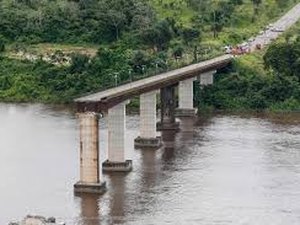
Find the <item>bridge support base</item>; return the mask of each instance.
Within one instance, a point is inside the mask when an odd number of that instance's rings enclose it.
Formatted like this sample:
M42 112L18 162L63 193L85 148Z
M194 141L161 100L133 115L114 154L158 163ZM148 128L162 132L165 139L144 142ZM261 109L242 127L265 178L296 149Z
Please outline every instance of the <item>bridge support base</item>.
M97 194L101 194L105 193L107 189L106 188L106 182L98 183L90 183L76 182L78 183L74 184L74 190L75 194L90 193Z
M132 169L132 160L127 160L124 162L112 162L108 160L107 159L104 163L103 161L102 168L103 172L130 172Z
M178 131L180 130L179 126L180 128L180 123L178 122L171 123L163 122L165 123L158 122L157 125L157 131L166 131L164 130L171 131Z
M156 149L160 147L161 147L162 143L161 142L161 137L151 138L147 138L137 137L134 141L135 147L140 148L152 148Z
M175 116L178 117L194 117L196 114L196 109L192 108L193 109L183 108L177 108L175 111Z

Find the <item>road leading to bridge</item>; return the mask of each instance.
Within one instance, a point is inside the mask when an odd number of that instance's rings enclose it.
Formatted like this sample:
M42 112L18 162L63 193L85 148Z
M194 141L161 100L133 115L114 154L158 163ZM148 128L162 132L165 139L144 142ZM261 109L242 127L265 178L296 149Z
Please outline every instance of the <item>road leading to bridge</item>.
M251 44L251 50L255 50L257 44L261 44L263 48L266 45L270 44L273 40L279 37L282 33L282 32L287 30L288 29L297 22L300 18L300 3L299 3L278 20L268 29L262 34L258 35L255 39Z

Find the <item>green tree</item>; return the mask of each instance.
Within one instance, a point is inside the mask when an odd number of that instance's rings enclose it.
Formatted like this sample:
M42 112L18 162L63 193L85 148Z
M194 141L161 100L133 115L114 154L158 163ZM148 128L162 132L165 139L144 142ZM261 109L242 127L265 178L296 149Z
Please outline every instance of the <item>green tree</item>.
M119 40L120 32L123 27L124 27L126 20L126 16L121 12L119 12L115 10L109 10L107 13L107 22L113 29L114 36L115 40Z
M198 45L201 40L201 33L198 29L194 28L187 28L187 27L182 29L182 37L186 45L193 48L193 57L195 62L197 61L198 55Z
M178 44L173 48L173 50L172 54L175 60L178 61L178 59L181 59L183 55L184 49L182 45Z
M81 73L85 71L88 67L89 63L89 57L87 55L77 54L73 54L71 57L71 64L69 69L70 71L70 73Z
M167 48L167 46L172 38L173 34L173 33L167 20L164 20L157 22L154 26L148 29L147 29L140 34L140 36L143 42L144 43L151 46L155 51L161 51Z
M5 45L4 41L0 39L0 53L5 51Z
M254 11L252 19L253 23L255 21L255 17L258 13L260 5L262 4L262 0L252 0L253 6L253 11Z
M294 76L298 77L299 80L300 78L300 42L295 42L291 43L280 43L271 45L264 56L264 61L266 68L270 68L273 69L278 76Z

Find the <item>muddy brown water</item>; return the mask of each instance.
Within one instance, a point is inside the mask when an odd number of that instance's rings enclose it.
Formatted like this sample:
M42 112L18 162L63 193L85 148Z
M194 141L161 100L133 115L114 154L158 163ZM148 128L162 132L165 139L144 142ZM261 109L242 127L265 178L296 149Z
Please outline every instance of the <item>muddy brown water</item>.
M247 224L266 225L300 224L300 113L265 115L216 115L192 120L186 119L182 121L182 131L176 134L166 132L162 134L166 146L156 151L133 149L133 140L138 134L138 116L128 116L127 127L128 131L126 149L128 158L133 158L134 171L126 175L104 175L109 190L103 196L85 195L78 197L74 196L72 186L78 179L79 168L78 151L78 126L74 113L69 110L42 105L28 105L0 104L0 225L6 225L9 221L22 219L26 214L36 214L55 217L69 224L96 225L103 224L164 224L243 225ZM101 123L101 159L104 161L107 149L105 119Z

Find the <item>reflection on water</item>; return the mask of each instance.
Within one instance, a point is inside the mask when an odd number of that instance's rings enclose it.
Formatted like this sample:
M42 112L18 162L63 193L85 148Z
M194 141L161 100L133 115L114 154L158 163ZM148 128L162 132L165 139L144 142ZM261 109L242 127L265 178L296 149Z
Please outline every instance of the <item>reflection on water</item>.
M217 115L192 119L188 118L181 119L180 132L163 132L162 136L165 146L158 150L149 149L133 150L133 140L138 134L138 116L129 116L127 126L128 130L126 152L133 158L134 168L132 172L127 174L105 174L104 178L107 182L108 191L103 196L87 195L74 196L72 186L78 180L78 126L73 112L60 107L56 108L40 105L21 105L1 104L0 109L0 180L0 224L7 224L9 220L20 219L29 213L56 217L70 224L87 225L126 224L168 224L239 225L250 224L263 225L267 224L284 225L299 224L300 218L300 125L300 113L296 114ZM101 122L101 158L105 159L106 119Z
M81 211L80 215L81 219L80 223L82 224L89 225L93 225L100 224L99 221L99 207L98 203L99 197L98 195L90 194L80 194L79 198L80 198L81 201L80 206Z
M122 174L117 174L109 176L110 186L110 191L113 192L113 196L110 198L109 209L110 207L110 212L109 216L114 224L122 224L125 217L125 213L124 209L125 205L125 179L124 174L120 173Z

